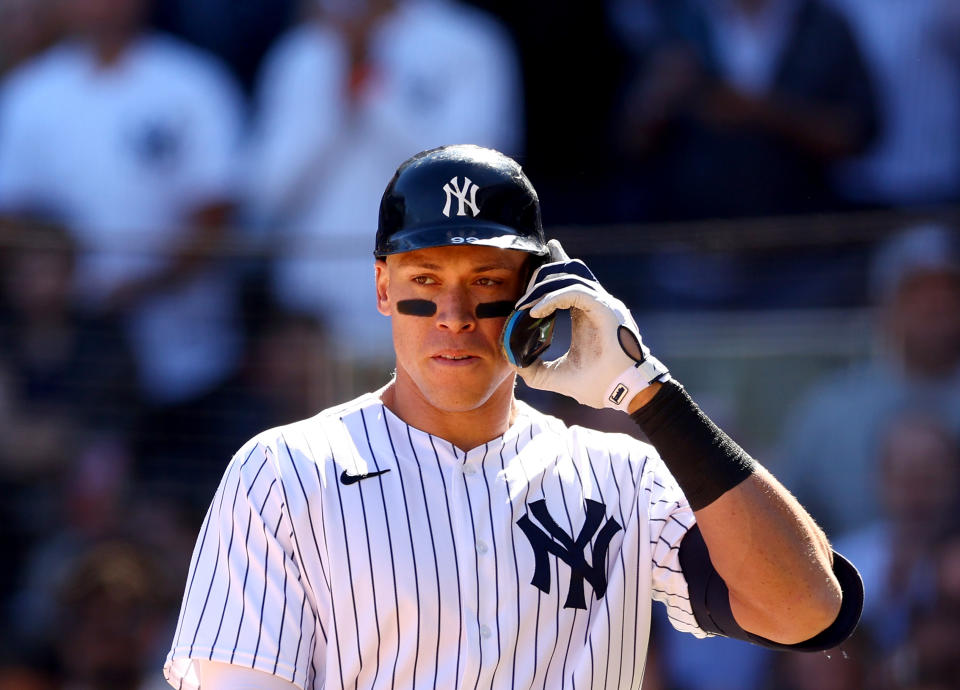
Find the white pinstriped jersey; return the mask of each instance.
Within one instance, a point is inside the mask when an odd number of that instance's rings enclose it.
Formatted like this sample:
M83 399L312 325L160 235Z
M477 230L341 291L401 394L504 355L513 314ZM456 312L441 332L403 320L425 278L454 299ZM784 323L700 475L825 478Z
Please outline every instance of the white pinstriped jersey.
M176 688L198 688L192 659L200 658L242 665L281 676L302 688L640 688L653 599L664 602L674 627L703 637L693 618L678 561L678 546L695 519L685 499L652 447L627 436L571 427L520 402L513 426L502 436L467 452L405 423L388 410L373 393L308 419L261 433L242 448L231 461L201 529L191 563L182 609L165 669L167 680Z

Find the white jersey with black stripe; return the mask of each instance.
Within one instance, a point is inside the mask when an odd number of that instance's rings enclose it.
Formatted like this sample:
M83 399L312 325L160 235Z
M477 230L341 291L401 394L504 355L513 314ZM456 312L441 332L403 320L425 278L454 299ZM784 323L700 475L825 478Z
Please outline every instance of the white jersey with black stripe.
M640 688L646 654L652 599L662 601L675 628L704 637L692 614L677 549L695 517L653 448L627 436L568 426L519 402L514 423L503 436L465 452L446 441L409 426L384 407L377 394L369 394L303 421L263 432L243 447L232 460L203 523L192 559L181 613L165 668L166 679L176 688L199 688L191 659L208 659L250 667L288 679L301 688Z

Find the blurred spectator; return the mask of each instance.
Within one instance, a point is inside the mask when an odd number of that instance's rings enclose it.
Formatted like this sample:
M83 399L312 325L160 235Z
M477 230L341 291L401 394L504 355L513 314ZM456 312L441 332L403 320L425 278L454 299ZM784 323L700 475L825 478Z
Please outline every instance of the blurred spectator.
M0 668L0 690L54 690L60 686L41 670L12 665Z
M0 0L0 78L16 66L50 46L59 36L60 28L56 20L55 4L61 0Z
M829 173L836 162L865 149L875 132L875 106L870 80L858 47L842 15L817 0L610 0L612 19L621 22L621 39L634 50L635 74L625 81L616 130L620 155L610 203L618 207L619 221L670 221L821 212L839 207L830 187ZM863 269L864 257L853 248L771 250L745 255L718 252L723 247L713 240L710 252L691 245L645 258L645 283L624 298L639 309L824 307L844 301L850 276Z
M880 677L874 686L881 690L956 690L960 681L960 656L957 652L960 635L960 609L948 606L927 608L918 611L912 621L909 638L890 656L881 660Z
M63 593L73 589L78 567L86 568L107 545L103 576L124 578L126 572L110 573L129 566L128 557L150 568L148 582L121 582L122 587L149 588L148 622L139 619L140 609L99 610L116 618L117 625L124 624L131 635L143 634L137 658L131 660L140 672L146 672L153 680L149 687L163 687L159 672L167 643L175 628L177 612L175 601L180 595L193 546L197 519L176 504L142 492L131 492L123 479L123 471L104 466L103 458L84 458L78 464L85 469L65 484L61 526L35 543L23 575L15 611L5 627L15 637L24 651L18 658L29 661L29 652L45 654L47 650L57 651L69 680L73 663L64 657L62 646L74 632L65 627L64 616L68 616L72 625L83 627L95 626L98 613L97 592L82 590L71 597L67 608L81 607L75 618L64 607ZM123 557L116 563L110 562L116 550ZM104 647L114 644L108 639L103 639ZM138 632L141 622L146 627Z
M58 620L55 645L63 675L65 687L78 690L143 690L148 682L154 687L159 687L157 668L154 654L161 639L165 640L169 631L165 624L170 601L159 577L161 566L149 551L132 541L113 540L91 545L70 562L57 598Z
M335 401L340 391L338 378L342 375L342 369L328 354L330 348L325 325L313 315L290 313L278 310L270 315L254 348L250 380L251 387L262 397L266 409L258 423L264 428L312 416Z
M607 20L630 65L623 70L611 116L611 148L616 161L615 192L610 194L609 204L616 205L615 220L627 222L649 219L658 220L654 187L647 181L649 159L666 143L657 143L661 134L681 125L682 118L689 117L684 111L698 106L693 93L697 81L704 78L703 71L715 61L710 52L709 27L696 0L607 0Z
M646 171L643 217L658 219L676 219L784 214L824 210L833 206L826 173L835 161L863 150L874 134L875 107L870 80L859 49L842 15L817 0L691 0L680 3L647 2L676 37L646 56L623 109L623 147L639 159Z
M373 284L371 229L376 227L381 191L401 161L415 151L453 142L471 142L515 154L521 145L517 72L512 45L499 25L477 10L446 0L369 0L362 2L317 1L311 18L284 36L268 55L258 89L258 108L249 179L250 214L270 245L278 248L273 288L280 306L297 312L337 315L330 323L333 352L365 360L392 358L389 322L376 313Z
M873 296L878 307L877 322L878 356L849 370L831 374L813 384L785 421L774 470L832 536L864 525L878 517L876 443L883 425L899 410L916 407L940 410L953 432L960 430L960 270L957 263L955 231L929 225L903 233L880 245L874 260Z
M17 579L6 627L25 643L42 646L56 626L56 591L62 581L66 565L90 544L112 536L127 519L125 509L130 490L130 457L121 447L104 443L78 452L58 482L47 490L52 496L45 506L44 522L40 528L35 528L28 546L13 572Z
M61 442L70 425L82 427L86 434L125 435L129 427L131 395L130 380L133 365L118 323L108 316L85 312L75 303L73 288L77 255L75 242L66 229L56 224L34 221L12 223L2 235L0 297L0 358L12 371L14 394L24 411L44 428L33 432L31 420L21 418L4 430L5 448L2 452L17 456L23 464L43 468L52 463L41 455ZM66 444L72 453L78 445L75 439ZM23 442L17 440L17 434L24 434Z
M229 66L240 83L248 91L252 90L259 65L270 46L293 21L300 5L313 0L156 0L152 24L158 28L178 36L216 55Z
M854 202L885 205L924 204L954 202L960 199L960 87L960 5L953 0L830 0L849 20L859 41L877 90L881 135L863 156L840 167L838 181L841 193Z
M956 522L948 533L944 535L937 547L937 553L935 571L938 599L938 603L956 610L960 610L960 516L955 516Z
M228 415L233 427L253 434L264 429L312 416L341 397L344 391L352 391L367 384L364 375L374 376L374 372L361 372L350 362L333 358L325 323L312 314L291 312L268 303L261 306L256 315L256 332L252 335L241 377L232 389L233 405ZM382 380L382 371L377 371L377 381ZM195 513L198 524L204 515Z
M63 0L72 37L14 72L5 82L0 107L0 212L10 214L39 209L65 222L79 245L76 288L81 299L94 309L122 314L137 366L137 390L147 407L142 436L145 467L203 484L198 493L207 493L233 449L228 421L217 416L229 394L223 388L239 363L243 342L236 323L235 291L227 268L210 257L223 240L235 191L235 161L242 118L241 101L232 81L212 59L172 39L141 31L147 0ZM197 435L198 424L208 435Z
M618 189L613 187L610 123L616 100L616 89L630 60L615 37L615 28L608 23L603 2L556 2L552 0L473 0L497 14L509 27L515 39L523 75L524 124L526 156L520 159L526 173L534 183L541 201L544 225L548 226L597 224L618 221L616 202Z
M865 590L872 594L866 598L860 626L867 629L882 654L890 652L906 639L911 615L915 610L936 600L936 547L960 508L960 447L956 436L936 417L916 409L907 409L897 413L884 424L877 453L879 480L876 493L880 498L882 516L863 528L836 538L835 547L855 563L863 577Z
M0 434L5 439L0 452L0 525L0 547L11 565L0 571L0 593L9 594L25 549L54 525L58 517L55 504L60 484L69 473L73 458L107 439L123 442L131 420L129 379L132 365L116 321L82 313L71 300L75 246L64 228L48 223L15 223L0 231Z
M15 650L13 643L6 641L0 641L3 651L0 660L0 690L57 690L61 688L56 672L49 664L26 658Z

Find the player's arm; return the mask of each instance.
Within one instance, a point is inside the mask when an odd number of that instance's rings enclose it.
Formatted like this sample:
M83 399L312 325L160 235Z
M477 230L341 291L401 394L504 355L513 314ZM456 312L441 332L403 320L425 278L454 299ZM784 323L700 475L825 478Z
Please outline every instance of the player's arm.
M609 407L631 413L664 460L695 512L699 525L681 544L681 564L690 586L691 602L698 621L705 630L773 646L801 644L801 648L822 648L838 643L853 631L862 601L862 586L854 568L833 553L824 535L807 513L779 483L703 414L683 389L641 341L636 325L624 304L605 291L582 263L568 260L556 244L552 261L539 269L519 306L539 319L558 309L570 309L573 332L570 351L555 361L536 363L518 371L529 385L566 394L592 407Z
M229 664L205 660L195 661L200 681L199 686L201 690L296 690L299 686L274 675L264 672Z
M791 494L761 465L752 475L708 505L694 512L713 566L728 588L730 606L734 619L745 630L770 640L785 644L796 644L810 639L825 630L836 620L841 609L843 593L833 569L833 553L824 534Z
M854 630L862 608L863 587L856 569L840 555L833 552L825 536L806 511L778 481L705 416L679 384L671 381L644 391L630 403L629 410L663 458L694 510L698 524L680 544L679 560L689 586L690 602L697 620L705 630L769 646L812 651L836 646Z
M632 400L628 409L671 469L695 511L699 534L682 546L681 561L695 597L705 599L714 573L721 579L711 584L715 587L722 583L734 622L745 631L780 644L796 644L811 639L837 621L844 595L834 569L834 554L823 532L798 502L767 470L757 463L703 414L678 384L672 382L650 386Z

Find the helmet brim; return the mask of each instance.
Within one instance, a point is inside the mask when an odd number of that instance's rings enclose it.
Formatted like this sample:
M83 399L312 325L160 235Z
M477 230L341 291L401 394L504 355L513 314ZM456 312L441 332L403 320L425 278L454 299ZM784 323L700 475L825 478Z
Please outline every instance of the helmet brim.
M477 222L461 225L452 225L448 224L410 228L395 233L373 253L378 259L390 255L434 247L472 245L487 246L526 252L540 256L548 254L549 250L545 243L526 235L521 235L514 229L500 224Z

